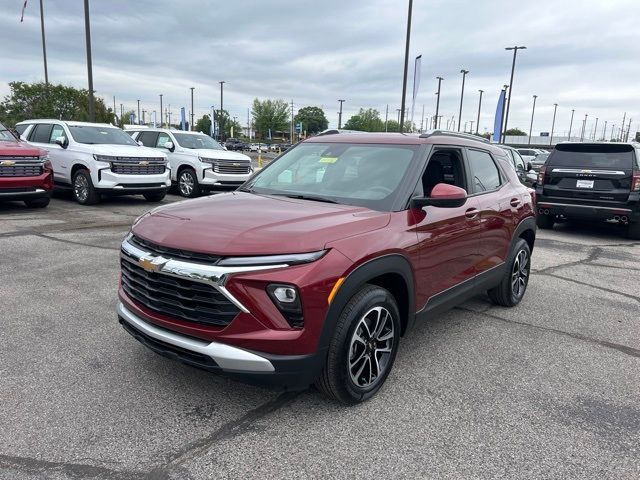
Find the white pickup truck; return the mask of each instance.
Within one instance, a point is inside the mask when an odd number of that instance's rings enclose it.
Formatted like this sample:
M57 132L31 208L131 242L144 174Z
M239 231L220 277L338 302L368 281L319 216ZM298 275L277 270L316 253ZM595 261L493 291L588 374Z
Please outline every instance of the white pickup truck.
M149 202L157 202L163 199L171 184L169 168L166 155L162 152L141 146L122 130L113 125L53 120L27 120L17 124L16 129L23 139L36 146L47 150L53 167L55 184L59 187L72 188L75 199L81 204L86 205L98 203L103 195L115 195L142 194Z

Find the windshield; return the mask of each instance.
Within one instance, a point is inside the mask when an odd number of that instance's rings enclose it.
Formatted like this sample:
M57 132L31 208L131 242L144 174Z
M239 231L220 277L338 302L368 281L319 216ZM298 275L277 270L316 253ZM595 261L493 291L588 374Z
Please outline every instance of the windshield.
M614 169L629 170L633 169L634 159L634 149L631 145L623 144L618 145L612 144L591 145L585 144L561 145L557 146L548 159L548 164L552 166L575 167L590 167Z
M224 150L220 144L207 135L201 134L172 133L174 136L177 142L181 147L189 149L205 149Z
M380 211L390 211L399 192L403 180L416 156L418 145L378 145L314 143L300 145L289 151L267 167L243 187L243 190L263 194L282 195L357 206L361 206Z
M17 140L14 136L11 131L10 131L5 127L1 124L0 125L0 141L10 141L14 142Z
M106 126L69 126L69 128L71 135L76 142L84 144L106 144L127 145L138 146L138 144L125 132L117 128Z

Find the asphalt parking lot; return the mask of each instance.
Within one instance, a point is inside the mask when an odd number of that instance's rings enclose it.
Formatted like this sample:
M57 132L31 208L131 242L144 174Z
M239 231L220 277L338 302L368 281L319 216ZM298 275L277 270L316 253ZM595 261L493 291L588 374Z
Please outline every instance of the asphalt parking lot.
M81 207L68 198L55 198L47 210L28 210L18 203L0 205L1 348L0 353L0 478L106 479L305 478L640 478L640 242L632 243L611 226L559 225L553 232L539 231L532 262L534 271L525 300L515 309L493 307L481 296L442 316L418 325L403 341L395 366L381 393L366 404L349 408L330 402L313 389L291 394L250 386L178 364L148 351L122 330L115 315L119 243L133 220L151 206L140 197L121 197L93 207ZM164 202L179 200L170 194Z

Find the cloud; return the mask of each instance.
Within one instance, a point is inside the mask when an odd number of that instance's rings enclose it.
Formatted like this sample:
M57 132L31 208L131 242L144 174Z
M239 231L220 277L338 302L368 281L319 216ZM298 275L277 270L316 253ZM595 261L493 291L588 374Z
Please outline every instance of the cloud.
M392 118L400 104L407 2L386 0L301 2L244 0L240 2L121 0L100 1L91 2L91 27L95 90L108 104L123 103L125 109L135 108L137 98L148 112L159 108L159 93L177 116L180 106L190 107L189 87L194 87L197 117L220 103L219 80L225 80L224 105L244 124L253 97L293 100L296 108L313 104L324 108L333 127L337 124L338 98L345 98L344 119L362 108L377 108L383 115L387 104ZM588 131L597 116L600 123L621 124L623 112L640 122L637 82L640 77L640 62L635 61L639 35L636 28L640 15L634 0L583 1L459 0L415 0L410 58L423 54L421 86L415 116L419 117L424 103L427 117L435 112L436 75L444 76L440 110L443 116L456 119L460 100L461 67L470 71L466 80L462 122L476 120L479 88L485 91L479 130L491 130L497 96L502 85L508 83L512 56L503 47L510 45L527 45L518 55L509 125L529 130L533 94L538 95L533 133L550 130L554 102L559 104L555 131L567 131L573 108L578 122L588 113ZM86 58L82 2L44 0L50 81L86 87ZM0 95L8 93L8 82L42 80L43 74L38 2L30 1L22 25L19 21L21 2L14 0L15 8L0 11L3 48L0 53Z

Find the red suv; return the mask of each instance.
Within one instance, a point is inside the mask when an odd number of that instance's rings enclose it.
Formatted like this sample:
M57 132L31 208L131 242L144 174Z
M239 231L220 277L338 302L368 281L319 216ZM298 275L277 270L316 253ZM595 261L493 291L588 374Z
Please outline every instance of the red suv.
M520 182L503 150L470 136L438 131L423 135L341 133L316 136L295 146L244 184L238 191L161 207L138 218L122 245L118 314L122 326L138 340L158 353L204 369L297 388L314 383L326 394L345 403L362 402L376 393L390 373L401 339L418 319L428 318L480 292L488 292L491 302L510 307L519 303L526 290L536 229L531 193Z
M50 194L53 188L53 170L46 151L28 144L20 140L0 123L0 200L23 200L28 207L39 208L45 207L49 204Z

